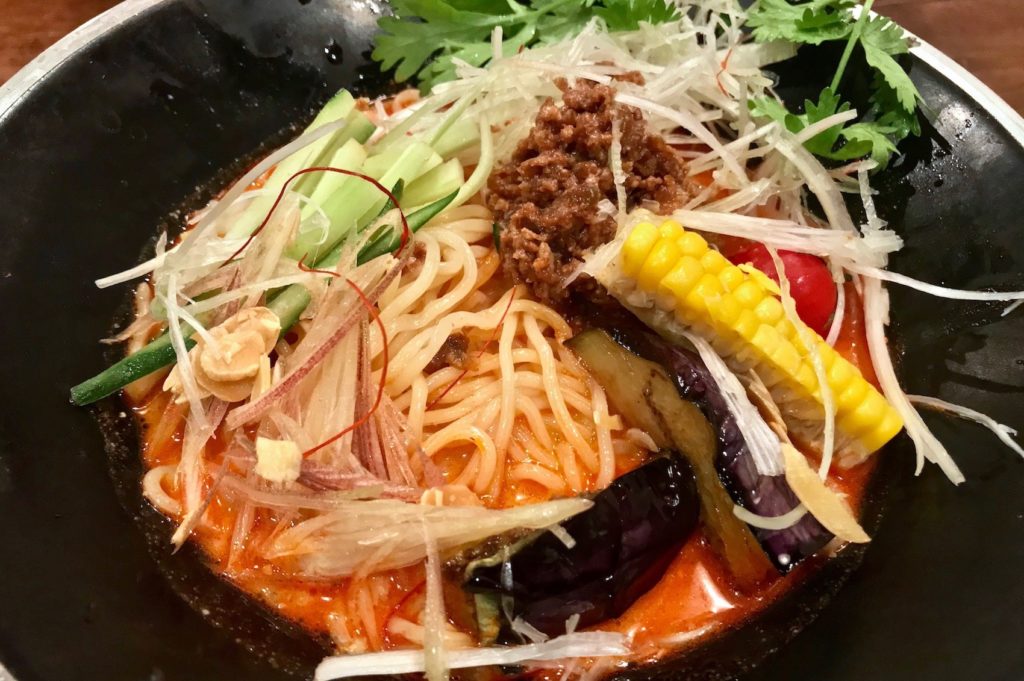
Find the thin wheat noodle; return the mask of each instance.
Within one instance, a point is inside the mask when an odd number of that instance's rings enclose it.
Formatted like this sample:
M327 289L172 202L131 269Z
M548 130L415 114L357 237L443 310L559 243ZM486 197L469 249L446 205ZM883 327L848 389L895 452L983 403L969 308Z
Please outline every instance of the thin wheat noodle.
M553 493L559 493L565 491L567 487L564 479L558 474L551 470L537 464L529 463L522 463L516 465L509 470L509 477L515 480L530 480L544 487Z

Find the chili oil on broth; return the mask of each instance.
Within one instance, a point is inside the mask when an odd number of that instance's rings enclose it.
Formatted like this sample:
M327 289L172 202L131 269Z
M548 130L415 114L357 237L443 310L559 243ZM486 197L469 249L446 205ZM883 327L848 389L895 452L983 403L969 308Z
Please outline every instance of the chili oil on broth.
M388 374L388 394L443 475L445 492L424 497L420 503L477 503L500 508L595 491L607 484L601 480L619 476L644 462L643 437L609 409L605 395L562 344L573 331L557 312L536 302L502 275L491 235L490 215L482 205L470 204L438 220L413 241L417 256L380 300L380 316L388 330L390 357L406 370ZM298 576L283 562L265 559L256 548L273 540L295 518L269 509L249 510L226 494L215 492L192 537L209 558L211 569L282 616L315 633L328 633L343 653L423 645L422 609L425 579L423 565L337 579L311 579ZM800 581L813 566L811 561L753 594L734 589L729 573L699 530L681 549L659 582L619 617L598 627L627 633L633 640L636 660L653 660L741 623ZM185 407L174 402L159 388L132 404L145 432L143 457L150 490L156 476L159 493L147 495L164 514L179 521L181 491L172 472L180 459ZM476 320L464 329L468 342L461 366L439 366L427 374L420 369L434 359L439 325L454 314ZM864 342L854 295L850 296L839 347L852 362L862 366ZM858 507L870 472L871 464L835 475L833 481ZM513 397L523 408L502 424L502 362L511 360L517 377ZM209 442L205 456L210 472L224 466L228 436L223 430ZM551 408L539 355L546 355L554 366L563 409ZM472 635L450 623L445 637L452 646L473 645ZM601 437L611 444L612 468L601 471ZM252 514L243 542L236 530L242 513ZM373 361L377 371L382 363L378 338ZM603 419L594 419L595 402L604 409ZM572 440L588 447L581 457Z

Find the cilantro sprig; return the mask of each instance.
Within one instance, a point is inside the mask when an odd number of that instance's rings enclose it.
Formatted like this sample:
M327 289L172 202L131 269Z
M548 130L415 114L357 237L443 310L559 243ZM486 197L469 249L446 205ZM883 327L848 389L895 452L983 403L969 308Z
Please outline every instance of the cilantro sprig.
M406 81L415 77L423 91L429 90L434 84L455 79L456 60L481 67L492 57L491 34L495 27L502 26L504 38L502 48L504 55L511 55L521 48L540 43L556 41L579 32L594 17L600 18L611 31L635 30L641 22L664 23L679 18L677 7L667 0L481 0L393 0L392 5L395 16L382 19L372 56L384 70L395 68L395 80Z
M775 98L763 98L749 102L754 115L777 120L792 132L798 132L833 115L850 109L850 104L839 97L840 87L849 60L858 47L862 50L865 60L874 70L870 109L857 121L831 127L808 140L804 145L815 155L829 160L846 161L869 156L882 167L888 165L901 140L921 132L917 112L920 93L896 58L909 51L909 43L900 27L887 18L869 16L873 0L866 0L858 20L853 17L854 0L811 0L803 2L788 2L784 0L759 0L746 21L758 42L784 40L798 44L819 45L826 42L845 40L846 46L830 85L821 92L817 101L805 101L803 114L794 114Z

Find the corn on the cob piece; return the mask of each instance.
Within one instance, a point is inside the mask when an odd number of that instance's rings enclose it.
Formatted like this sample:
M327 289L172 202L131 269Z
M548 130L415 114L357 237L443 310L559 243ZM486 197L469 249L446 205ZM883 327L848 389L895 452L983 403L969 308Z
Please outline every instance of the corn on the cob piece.
M670 220L658 226L646 222L636 226L622 243L618 259L596 277L610 292L655 326L677 323L705 337L736 372L755 371L772 393L793 435L811 444L818 443L824 420L823 399L812 359L803 339L811 339L823 364L836 412L837 454L840 465L855 465L893 438L904 427L901 418L880 393L864 379L860 372L803 323L788 318L771 281L733 266L699 235Z

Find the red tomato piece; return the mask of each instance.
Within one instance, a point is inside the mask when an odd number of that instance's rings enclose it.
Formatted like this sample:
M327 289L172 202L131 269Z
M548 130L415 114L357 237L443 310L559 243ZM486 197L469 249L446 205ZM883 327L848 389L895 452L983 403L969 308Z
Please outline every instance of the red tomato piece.
M790 293L794 301L798 315L805 324L820 335L826 335L837 304L837 289L830 271L823 260L811 255L786 251L779 251L790 287ZM729 259L736 264L749 263L777 282L779 281L774 262L766 247L759 243L752 243L749 248L730 254Z

